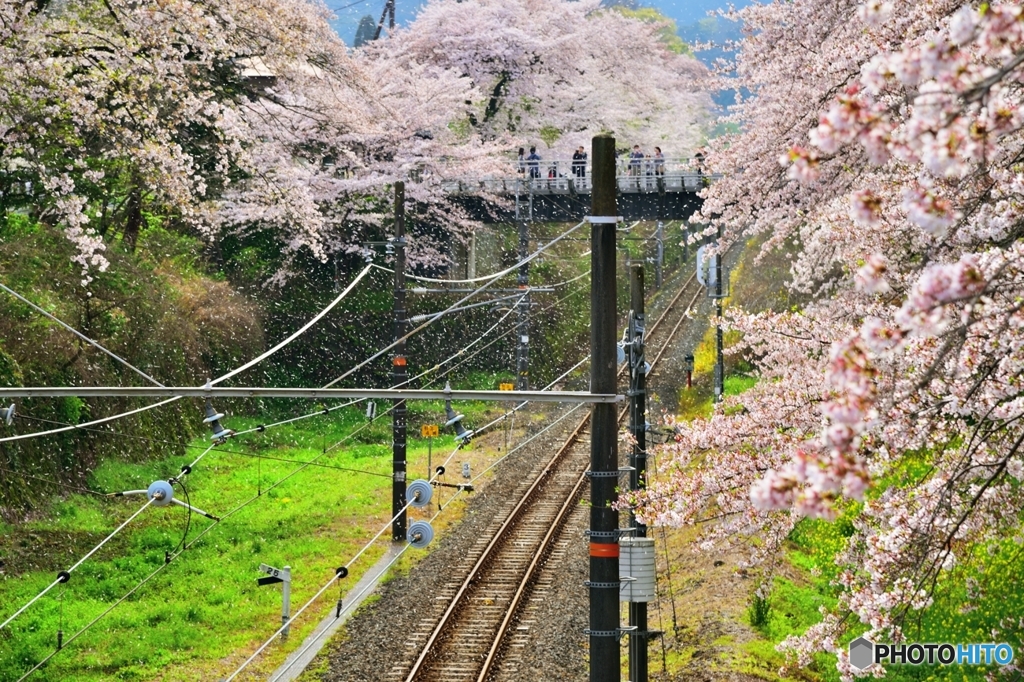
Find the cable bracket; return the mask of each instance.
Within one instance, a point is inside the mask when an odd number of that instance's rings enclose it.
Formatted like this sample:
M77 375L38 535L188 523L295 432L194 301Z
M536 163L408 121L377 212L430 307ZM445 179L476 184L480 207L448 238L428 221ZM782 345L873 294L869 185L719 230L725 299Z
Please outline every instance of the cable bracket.
M616 582L593 582L588 580L583 583L584 586L593 589L616 589L620 588L620 583Z

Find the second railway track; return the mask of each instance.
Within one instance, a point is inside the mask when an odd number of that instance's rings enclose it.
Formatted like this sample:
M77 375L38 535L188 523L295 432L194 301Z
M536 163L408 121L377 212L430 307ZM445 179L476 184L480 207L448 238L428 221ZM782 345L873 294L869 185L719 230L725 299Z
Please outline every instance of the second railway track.
M506 490L508 513L497 515L464 558L462 569L453 572L458 576L440 593L433 596L433 604L408 641L409 658L395 662L386 679L409 682L482 682L493 679L496 670L515 671L522 647L514 645L510 636L533 595L544 566L553 551L564 551L565 542L559 543L559 536L584 492L589 459L589 413L584 414L551 458L522 479L514 490ZM645 334L649 350L658 350L651 361L652 373L668 348L700 293L693 276L686 280ZM687 292L695 292L684 307ZM620 422L626 412L624 408L619 415Z

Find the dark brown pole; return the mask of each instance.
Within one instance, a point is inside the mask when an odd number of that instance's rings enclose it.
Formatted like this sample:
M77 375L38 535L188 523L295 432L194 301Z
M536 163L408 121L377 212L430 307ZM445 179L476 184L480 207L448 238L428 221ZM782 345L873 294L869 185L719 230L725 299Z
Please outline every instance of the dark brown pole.
M392 540L405 541L407 532L406 494L406 457L407 445L406 404L404 400L396 400L393 404L393 471ZM407 321L405 279L405 268L406 264L404 212L405 192L404 182L395 182L394 227L395 253L394 304L394 337L396 341L403 338L406 333ZM393 359L392 385L405 387L408 376L407 362L405 354L405 341L395 345Z
M615 404L594 404L592 411L591 452L591 510L589 538L590 568L590 617L589 622L590 682L620 682L618 575L618 513L610 506L615 499L618 481L617 420ZM592 141L593 177L591 220L591 390L596 393L616 393L616 215L615 140L611 135L598 135Z

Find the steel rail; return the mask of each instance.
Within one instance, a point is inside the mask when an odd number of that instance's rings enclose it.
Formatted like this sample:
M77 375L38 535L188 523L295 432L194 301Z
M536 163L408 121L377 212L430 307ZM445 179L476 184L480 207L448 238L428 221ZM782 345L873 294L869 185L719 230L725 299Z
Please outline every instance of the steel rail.
M473 588L477 578L506 540L506 533L518 523L529 504L545 484L552 479L555 467L566 452L575 445L590 419L589 414L582 418L558 450L548 461L542 472L530 486L488 543L455 594L425 643L406 678L406 682L415 682L431 658L434 647L443 640L450 622L465 606L462 599ZM483 682L491 672L498 659L508 629L518 616L523 602L537 572L551 548L551 540L562 532L570 511L581 494L586 475L585 470L579 476L554 518L517 587L495 634L477 680ZM657 330L695 279L695 275L691 275L682 286L647 332L648 337ZM663 350L651 364L653 368L671 341L686 315L685 310L663 345ZM699 289L686 309L691 308L699 293ZM618 415L620 422L626 412L624 408ZM625 369L624 365L617 373L621 376Z

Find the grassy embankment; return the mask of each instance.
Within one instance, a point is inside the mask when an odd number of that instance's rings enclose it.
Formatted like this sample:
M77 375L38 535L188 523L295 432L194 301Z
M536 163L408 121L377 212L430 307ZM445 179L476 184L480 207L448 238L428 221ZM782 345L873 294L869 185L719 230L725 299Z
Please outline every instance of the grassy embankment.
M182 539L187 516L185 508L149 508L73 574L65 589L57 587L0 633L0 680L16 679L56 647L58 629L64 630L65 646L32 680L209 680L229 672L279 626L280 588L256 586L257 565L291 566L294 578L292 597L293 610L306 601L390 519L390 421L381 418L357 438L323 456L324 450L367 422L358 406L275 429L241 437L208 454L186 480L192 504L220 516L250 500L249 504L219 524L76 641L68 639L161 565ZM6 559L0 594L4 618L54 580L55 572L72 564L143 504L144 497L107 498L81 493L52 502L27 523L1 526L0 554ZM107 460L92 475L89 488L104 492L146 488L151 481L168 478L201 453L207 444L198 439L189 455L138 463ZM268 671L297 645L324 613L324 605L295 622L287 646L275 646L255 670ZM457 454L448 465L447 481L461 480L460 462L470 461L476 473L497 453L474 446ZM340 584L341 591L350 587L383 550L391 534L387 530ZM410 479L426 475L428 443L413 436L409 447ZM422 402L410 415L410 432L418 436L419 423L438 422L444 405ZM433 465L438 466L454 449L451 435L433 442ZM481 423L498 409L461 405L469 423ZM325 467L310 466L274 488L273 483L297 469L296 463L315 459ZM190 541L214 522L192 514ZM438 531L458 515L461 499L434 524ZM224 421L236 430L257 425L255 419L228 418ZM410 510L410 519L427 518L438 509L433 503L428 510ZM408 552L397 569L402 571L417 559L417 552ZM340 595L333 589L323 598L330 603ZM438 499L447 500L452 491L440 489Z

